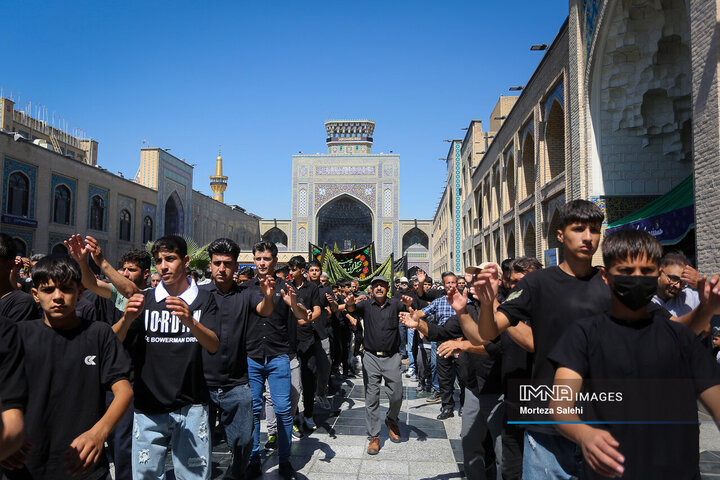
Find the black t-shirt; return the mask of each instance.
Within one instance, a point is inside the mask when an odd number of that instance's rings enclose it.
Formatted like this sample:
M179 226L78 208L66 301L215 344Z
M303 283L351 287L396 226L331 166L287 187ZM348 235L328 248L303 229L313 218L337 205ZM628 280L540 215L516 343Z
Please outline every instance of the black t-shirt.
M609 310L610 302L610 290L602 280L599 269L594 269L588 277L573 277L556 266L545 269L531 272L520 280L514 290L497 309L508 317L513 327L522 321L526 323L532 328L535 350L533 372L533 380L547 381L551 385L554 378L555 369L547 356L567 327L579 319L588 317Z
M398 352L400 342L399 325L399 313L405 310L405 306L396 298L387 298L382 306L379 305L374 297L368 300L364 300L356 304L354 313L356 312L362 316L364 323L364 339L363 344L366 351L373 352L382 352L392 354Z
M24 369L23 350L15 322L5 317L0 317L0 399L2 403L2 411L13 409L25 410L28 395Z
M206 290L212 294L218 307L218 313L217 317L220 343L219 349L215 354L211 354L204 349L202 351L205 376L208 385L212 387L231 387L248 384L248 371L246 349L246 335L250 312L255 310L262 299L260 291L241 287L234 283L230 290L225 294L212 283L201 285L200 290Z
M42 313L34 299L31 295L19 290L14 290L0 298L0 315L10 319L16 322L19 322L40 317Z
M285 303L280 290L287 292L287 283L282 278L275 276L275 292L273 297L274 307L272 313L267 317L261 317L254 311L250 311L250 323L248 327L246 342L247 348L247 357L255 359L261 359L265 357L271 357L295 352L295 333L297 329L297 320L289 306ZM260 292L259 278L249 280L243 284Z
M83 294L83 298L89 301L93 306L95 310L95 318L97 321L101 321L110 325L113 325L122 318L124 312L117 309L112 301L108 298L101 297L91 290L87 289Z
M310 313L315 306L321 306L319 291L318 286L307 280L299 287L293 285L298 297L298 303L301 303ZM315 330L312 324L297 325L297 342L299 350L305 350L310 344L314 343L315 337Z
M144 414L167 413L191 404L204 404L208 402L209 397L203 371L202 348L195 337L187 327L164 306L168 294L161 282L155 289L142 292L145 297L144 310L129 328L125 343L131 348L135 374L135 409ZM187 303L194 319L220 336L217 323L217 306L213 297L208 291L199 289L193 280L189 287L179 297Z
M94 321L98 320L98 315L94 305L85 296L81 296L78 301L76 305L76 315L80 318L89 320Z
M330 314L328 313L329 303L326 296L328 294L333 296L332 288L328 285L320 285L318 289L321 311L321 316L313 322L313 327L315 331L316 338L322 340L328 338L330 326L329 323L329 318Z
M118 381L129 378L130 362L116 335L108 325L98 322L81 319L78 327L70 330L57 330L46 325L42 319L19 323L17 327L24 349L24 368L28 386L28 400L25 416L27 437L34 445L28 456L27 467L34 479L66 479L65 455L69 446L76 437L90 429L105 413L106 392ZM92 471L72 478L92 480L106 477L108 470L105 455L101 455L97 465Z
M671 321L666 309L649 304L650 319L629 323L612 317L606 313L580 320L569 326L548 357L555 363L575 371L583 377L583 384L596 391L623 391L622 403L594 401L581 418L598 421L697 421L697 397L705 390L720 383L720 368L690 329L677 322ZM670 479L698 479L699 449L698 428L696 424L607 424L600 427L610 432L620 445L618 449L625 458L623 479L665 478ZM597 475L586 465L584 478L604 478Z

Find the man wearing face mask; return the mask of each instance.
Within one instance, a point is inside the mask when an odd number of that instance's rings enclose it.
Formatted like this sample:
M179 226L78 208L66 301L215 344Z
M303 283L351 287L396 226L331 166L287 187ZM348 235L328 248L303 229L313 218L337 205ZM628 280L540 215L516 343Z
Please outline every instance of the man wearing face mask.
M625 479L665 478L680 479L699 478L699 448L697 416L697 399L704 404L717 423L720 419L720 368L706 352L693 332L676 322L672 322L668 311L652 302L660 272L658 266L662 250L658 241L646 231L628 229L612 233L604 240L602 277L612 292L610 311L577 321L568 327L547 358L558 366L554 385L572 388L573 393L550 403L557 429L566 437L581 447L585 461L581 478L591 479L621 476ZM614 392L623 398L615 402L591 400L581 413L586 422L603 421L592 425L581 422L578 414L570 411L584 382L586 393ZM707 291L705 309L714 313L720 310L720 298L716 277L708 283L714 287Z

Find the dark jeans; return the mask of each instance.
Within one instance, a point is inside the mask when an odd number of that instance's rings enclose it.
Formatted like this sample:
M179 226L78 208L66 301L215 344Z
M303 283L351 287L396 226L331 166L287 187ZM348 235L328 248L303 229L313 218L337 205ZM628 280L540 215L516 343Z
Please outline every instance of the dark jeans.
M503 480L521 480L522 476L523 458L524 434L525 429L521 426L514 424L505 424L502 431L502 459L501 463L502 475ZM506 404L506 412L507 410L507 402Z
M400 338L400 342L399 353L403 356L408 356L407 347L407 343L408 329L401 323L399 324Z
M455 405L454 397L455 369L455 361L454 357L445 358L438 355L437 358L437 368L439 384L439 388L442 399L442 409L446 408L453 409Z
M248 384L228 388L216 387L210 387L210 395L212 402L212 406L216 406L219 410L221 422L225 431L228 446L232 454L232 462L228 469L233 478L243 478L251 453L253 444L253 431L252 394Z
M115 475L115 480L132 480L132 434L134 411L132 403L112 432L108 435L107 439L108 448L104 449L108 461L114 463ZM114 398L113 392L107 392L106 397L106 407L109 406Z
M418 355L416 355L417 370L416 371L418 382L418 384L426 387L430 387L432 382L432 372L430 364L430 354L429 350L425 349L421 343L418 349Z

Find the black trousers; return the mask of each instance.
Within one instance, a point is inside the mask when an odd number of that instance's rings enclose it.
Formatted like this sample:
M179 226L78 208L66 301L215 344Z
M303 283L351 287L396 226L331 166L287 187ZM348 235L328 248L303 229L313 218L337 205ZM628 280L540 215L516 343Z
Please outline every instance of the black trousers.
M453 397L456 372L455 371L455 361L454 357L444 358L437 354L437 369L440 393L442 400L442 408L454 408L455 402Z
M316 389L317 366L316 349L314 342L307 342L298 345L297 352L297 356L300 363L300 371L302 387L303 413L306 418L313 416L314 404L314 400Z
M521 480L522 476L523 459L524 437L525 428L514 424L507 424L507 417L501 434L502 452L502 459L501 463L502 475L503 480ZM506 402L506 412L509 410Z

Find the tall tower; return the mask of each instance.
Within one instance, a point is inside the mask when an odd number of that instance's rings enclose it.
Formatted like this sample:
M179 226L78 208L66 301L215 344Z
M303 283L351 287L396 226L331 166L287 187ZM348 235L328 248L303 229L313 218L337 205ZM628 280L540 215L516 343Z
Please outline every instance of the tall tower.
M219 153L216 159L216 168L215 175L210 176L210 185L213 192L213 198L218 201L224 203L224 191L226 190L228 177L223 175L222 170L222 159L220 145L219 147Z
M372 120L330 120L325 123L327 138L328 153L334 155L363 155L372 153L373 135L375 124Z

